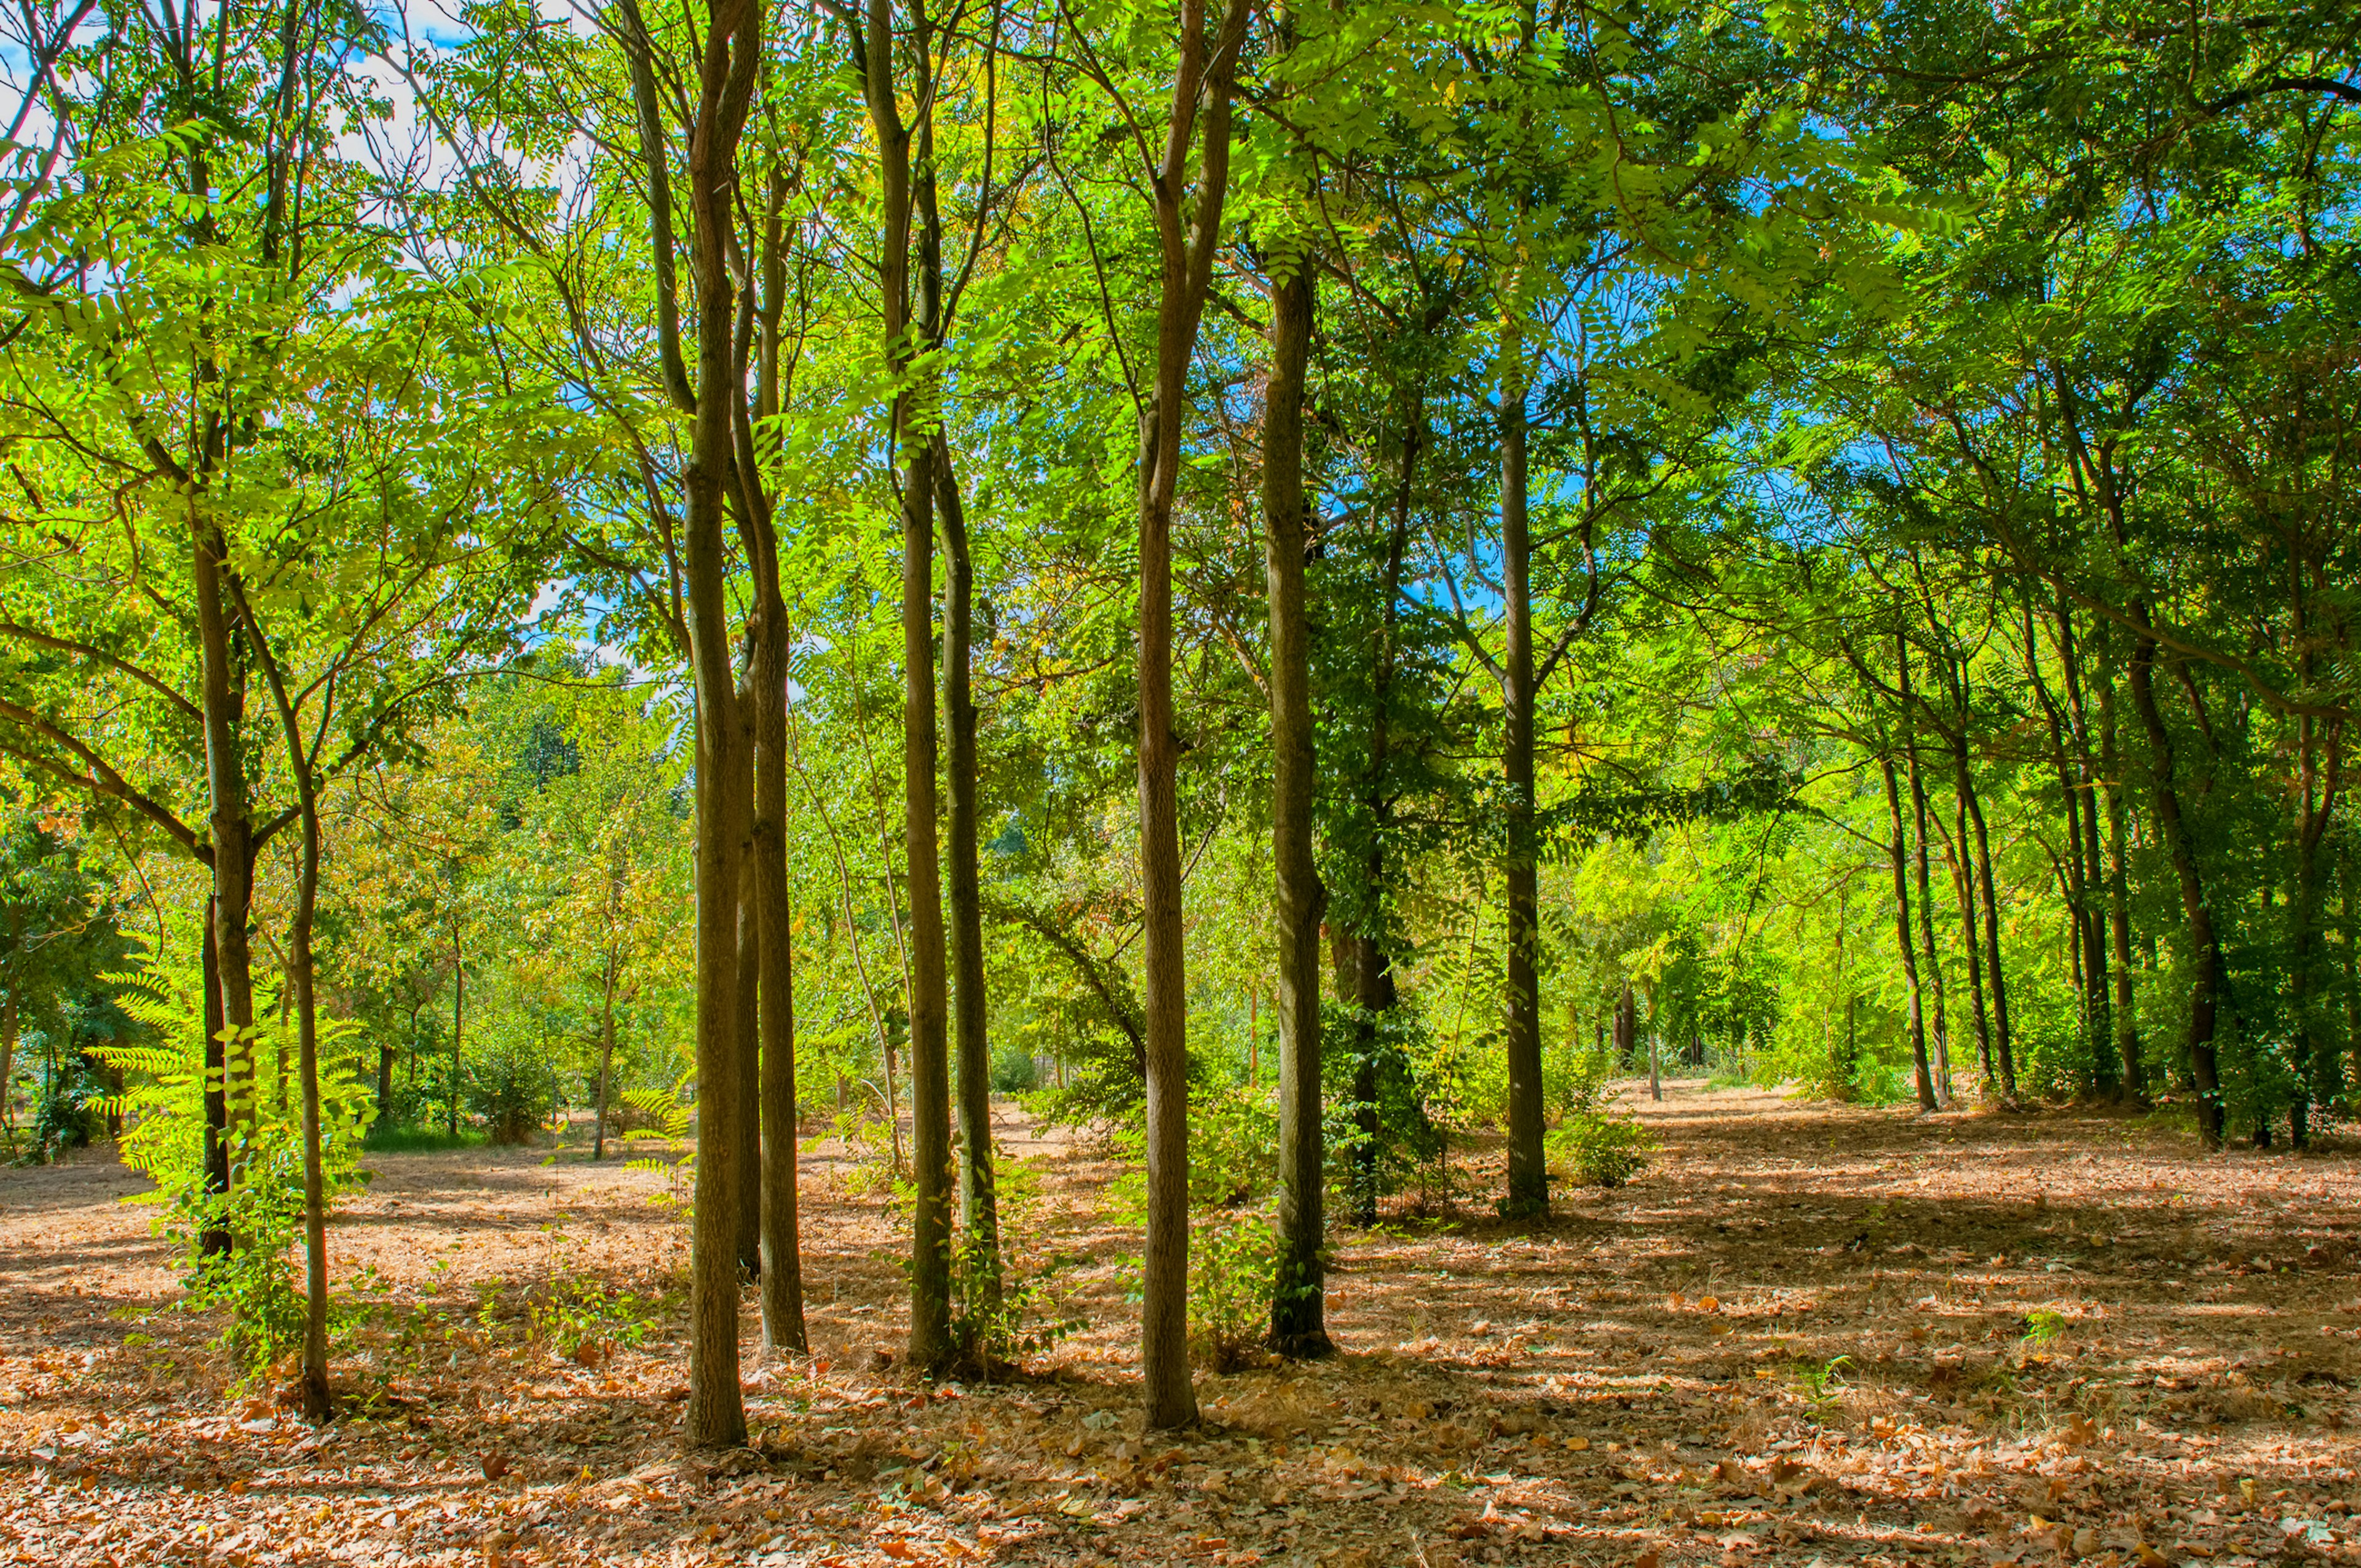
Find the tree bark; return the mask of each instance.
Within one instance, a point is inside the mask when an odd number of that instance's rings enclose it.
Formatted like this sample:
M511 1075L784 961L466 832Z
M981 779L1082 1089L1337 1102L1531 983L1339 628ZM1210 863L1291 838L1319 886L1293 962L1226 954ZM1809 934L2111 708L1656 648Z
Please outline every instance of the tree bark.
M2092 939L2090 889L2081 853L2083 832L2083 797L2065 739L2064 716L2042 673L2030 592L2021 604L2025 662L2029 682L2043 711L2066 822L2066 853L2055 862L2070 921L2070 959L2081 1018L2084 1059L2079 1074L2094 1092L2112 1092L2114 1072L2105 1052L2103 974L2103 960Z
M1949 1109L1954 1103L1945 988L1934 921L1928 832L1929 816L1916 732L1917 712L1911 692L1909 642L1899 638L1899 682L1905 718L1905 742L1915 831L1915 869L1918 916L1923 939L1926 978L1931 991L1933 1013L1933 1086L1938 1108Z
M892 437L904 474L901 517L906 885L911 907L908 929L910 1077L915 1182L908 1364L927 1373L941 1370L951 1358L950 1093L947 1032L948 992L940 869L936 834L938 745L933 623L934 446L915 426L913 395L906 387L892 405ZM868 0L862 65L865 99L879 148L884 231L879 262L884 354L890 370L903 377L937 326L936 312L924 306L913 323L910 281L914 206L912 131L902 116L897 93L891 0ZM922 75L913 97L920 106L919 136L927 137L932 111L924 74L931 62L931 47L922 22L910 54ZM917 166L930 177L930 158L923 147Z
M1248 0L1229 0L1215 38L1208 39L1203 0L1180 0L1178 60L1162 154L1149 181L1160 263L1154 384L1141 405L1137 465L1140 592L1137 616L1138 748L1148 1206L1143 1264L1141 1348L1147 1424L1154 1430L1191 1425L1198 1415L1187 1355L1188 1178L1187 1002L1177 793L1177 740L1172 692L1171 518L1177 493L1189 368L1207 294L1228 183L1235 59L1249 16ZM1184 204L1191 149L1201 115L1203 135L1194 201Z
M2214 1040L2224 976L2221 948L2191 835L2185 820L2176 780L2174 749L2153 691L2153 669L2158 647L2153 639L2142 635L2136 641L2128 670L2128 685L2149 742L2151 798L2159 835L2173 867L2188 927L2193 965L2186 1054L2198 1098L2200 1142L2208 1149L2218 1149L2223 1143L2224 1116ZM2145 623L2145 601L2137 603L2134 614Z
M1265 396L1262 488L1270 669L1272 815L1279 1107L1279 1246L1269 1342L1281 1355L1317 1358L1334 1349L1324 1324L1324 1165L1318 941L1327 897L1313 859L1313 809L1316 786L1306 581L1309 533L1302 471L1302 411L1306 364L1315 310L1313 270L1308 255L1272 289L1271 361Z
M596 1083L593 1162L603 1160L612 1062L616 1036L614 1014L618 964L616 954L610 950L605 966L602 999L599 1066Z
M203 1113L204 1118L203 1150L208 1206L200 1243L200 1255L209 1257L225 1255L234 1244L225 1210L231 1181L231 1154L227 1104L227 1061L222 975L218 956L219 903L217 895L208 897L202 943L203 1011ZM0 1096L11 1080L7 1060L0 1058ZM8 1045L15 1045L12 1028Z
M2100 643L2101 769L2107 822L2106 883L2114 991L2112 1018L2118 1065L2119 1091L2126 1104L2145 1105L2148 1097L2134 1002L2128 894L2126 805L2121 773L2124 759L2118 738L2113 654L2114 640L2110 633Z
M733 876L737 890L735 927L736 953L733 1032L739 1053L735 1081L741 1110L732 1119L732 1167L737 1183L735 1252L741 1278L759 1281L762 1266L762 1130L760 1115L760 1005L761 938L752 770L752 682L741 683L736 707L740 774L728 782L733 796L732 816L744 824L743 854Z
M1973 784L1964 729L1954 743L1958 786L1967 825L1972 828L1977 889L1980 894L1984 924L1984 964L1990 989L1993 1028L1998 1071L1997 1082L2004 1103L2014 1104L2017 1097L2014 1068L2013 1041L2001 954L1999 915L1986 827L1978 793Z
M1938 1106L1922 1007L1916 950L1910 916L1907 843L1897 771L1892 756L1880 758L1889 817L1889 856L1894 902L1894 927L1898 955L1905 987L1908 1028L1913 1055L1917 1097L1922 1112L1934 1112Z
M268 647L249 606L244 610L253 651L269 687L287 748L302 838L289 946L288 976L295 994L305 1249L306 1310L298 1383L301 1409L314 1425L327 1422L335 1412L327 1374L327 1288L324 1174L323 1165L313 940L321 855L321 836L315 779L300 722L282 672Z
M452 954L454 961L454 1024L451 1070L447 1105L447 1135L456 1139L458 1128L458 1113L463 1069L463 1037L465 987L464 958L461 946L461 926L455 916L452 936Z
M2323 1004L2319 977L2324 892L2323 853L2342 784L2342 725L2304 716L2297 719L2299 774L2294 797L2297 815L2289 904L2289 990L2297 1038L2303 1047L2303 1089L2297 1101L2325 1111L2342 1102L2343 1076L2335 1039L2319 1014ZM2308 1140L2309 1117L2298 1115L2296 1142L2300 1147Z
M978 720L972 683L973 566L966 522L947 441L937 432L936 475L946 562L943 675L945 710L950 734L949 885L952 986L952 1040L958 1066L958 1120L961 1137L960 1219L967 1255L963 1281L988 1312L1000 1301L1002 1276L991 1110L991 1052L988 1034L979 864ZM924 204L930 234L937 228L930 181ZM929 272L939 277L939 265L929 246Z
M1512 334L1501 355L1512 367L1500 386L1502 575L1505 645L1500 673L1504 716L1503 782L1506 787L1505 929L1506 1003L1503 1033L1509 1089L1507 1191L1500 1207L1506 1217L1545 1216L1549 1201L1544 1149L1538 971L1538 877L1535 822L1533 661L1527 480L1528 437L1525 389Z
M738 1033L739 873L747 858L752 826L734 784L747 775L733 674L726 584L725 497L734 443L732 402L743 392L733 329L734 282L729 261L737 152L756 78L762 12L751 0L709 0L687 160L692 265L696 280L696 378L684 488L684 608L696 701L697 833L697 1066L699 1126L691 1261L688 1398L682 1435L689 1449L730 1448L743 1443L746 1431L740 1382L738 1244L742 1183L737 1166L740 1123L755 1111L740 1073L746 1053ZM659 212L653 226L668 247L671 215ZM651 168L661 167L668 150L652 148Z
M239 1150L251 1134L255 1113L253 1052L255 1023L249 934L256 851L240 730L244 715L244 685L234 649L227 598L231 576L224 562L225 545L217 529L201 516L192 525L192 570L199 633L201 693L213 887L213 926L224 1017L224 1135L233 1184L239 1179Z
M780 582L776 542L767 505L757 505L748 550L757 599L750 653L753 706L753 863L757 910L759 1164L761 1298L765 1354L799 1354L808 1349L800 1265L792 902L785 854L787 739L785 701L793 641ZM776 232L773 233L764 296L773 314L756 411L766 418L776 411L775 305L782 284Z

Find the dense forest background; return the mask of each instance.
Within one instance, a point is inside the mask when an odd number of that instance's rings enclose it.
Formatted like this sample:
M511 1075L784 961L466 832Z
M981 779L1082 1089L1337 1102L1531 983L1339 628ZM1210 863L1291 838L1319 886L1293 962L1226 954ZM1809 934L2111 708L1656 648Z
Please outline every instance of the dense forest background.
M153 7L51 0L13 15L0 367L0 1064L11 1147L35 1160L114 1132L172 1194L200 1258L308 1243L310 1372L325 1404L326 1213L369 1138L529 1140L592 1111L598 1153L697 1127L697 1365L720 1365L736 1270L762 1277L765 1343L796 1344L795 1139L829 1130L873 1141L910 1184L914 1360L941 1365L1010 1338L984 1091L1128 1139L1142 1159L1150 1411L1176 1419L1188 1249L1262 1249L1278 1344L1317 1350L1321 1226L1415 1202L1547 1211L1550 1188L1645 1157L1600 1087L1610 1075L1714 1074L1848 1101L2165 1103L2206 1139L2309 1140L2348 1112L2361 1050L2355 838L2342 744L2356 699L2356 16L2332 7L1769 4L961 5L366 8L332 0ZM731 1331L729 1385L692 1376L691 1441L740 1436Z

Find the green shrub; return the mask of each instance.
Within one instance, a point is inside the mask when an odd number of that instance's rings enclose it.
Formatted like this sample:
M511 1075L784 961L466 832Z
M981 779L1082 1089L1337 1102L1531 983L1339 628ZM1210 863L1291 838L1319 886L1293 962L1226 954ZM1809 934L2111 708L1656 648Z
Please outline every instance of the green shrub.
M468 1114L481 1124L488 1138L496 1145L527 1144L550 1119L555 1101L556 1079L544 1051L522 1038L504 1037L479 1045L468 1062L465 1102Z
M1611 1188L1621 1186L1647 1166L1656 1147L1655 1139L1631 1112L1609 1104L1571 1113L1549 1136L1550 1148L1565 1161L1571 1179L1577 1184Z
M1219 1210L1199 1215L1192 1221L1188 1300L1188 1331L1192 1354L1198 1365L1213 1372L1227 1372L1255 1362L1268 1331L1277 1275L1278 1238L1270 1214L1258 1208L1235 1211Z
M157 1190L138 1200L166 1206L158 1228L182 1247L192 1309L226 1308L229 1319L221 1341L253 1375L300 1343L306 1312L300 1267L304 1194L301 1095L279 1096L266 1081L270 1064L295 1055L276 1008L258 1008L267 1023L225 1044L231 1058L250 1064L254 1074L230 1081L234 1125L227 1152L235 1184L230 1193L209 1191L203 1159L205 1073L198 1009L203 981L194 964L156 960L140 972L111 976L126 1012L155 1043L96 1047L92 1052L126 1087L94 1105L101 1114L123 1117L122 1159L157 1182ZM375 1106L357 1028L350 1020L322 1018L317 1036L322 1174L328 1204L369 1179L358 1162ZM238 1244L227 1253L204 1252L206 1234L225 1230Z
M528 1299L526 1309L529 1330L534 1340L546 1341L558 1354L583 1366L599 1364L620 1347L638 1346L658 1321L659 1302L613 1288L595 1278L577 1277Z
M1011 1095L1028 1093L1038 1088L1039 1076L1037 1061L1030 1053L1018 1048L1007 1048L1000 1052L992 1062L989 1086L996 1093Z

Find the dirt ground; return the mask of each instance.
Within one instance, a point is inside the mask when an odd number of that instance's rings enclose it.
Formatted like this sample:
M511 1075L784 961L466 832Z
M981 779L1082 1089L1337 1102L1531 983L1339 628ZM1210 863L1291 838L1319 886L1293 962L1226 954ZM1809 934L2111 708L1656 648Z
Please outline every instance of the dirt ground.
M2361 1563L2355 1378L2361 1377L2361 1183L2353 1145L2203 1157L2174 1123L2100 1113L1919 1115L1809 1104L1689 1082L1642 1110L1664 1145L1656 1165L1627 1189L1568 1193L1544 1225L1431 1215L1336 1234L1329 1321L1345 1354L1325 1364L1200 1376L1203 1426L1180 1438L1142 1434L1119 1258L1137 1243L1106 1217L1112 1167L1091 1143L1042 1139L1008 1106L1001 1135L1033 1175L1012 1185L1020 1251L1080 1258L1055 1277L1061 1311L1085 1321L1010 1385L919 1387L883 1361L902 1341L902 1234L864 1183L875 1163L833 1145L807 1155L802 1190L812 1356L761 1365L749 1310L745 1376L755 1446L712 1464L678 1455L685 1231L668 1173L541 1150L371 1157L378 1179L333 1227L346 1418L315 1432L279 1405L270 1383L237 1388L214 1319L184 1310L152 1209L120 1202L142 1184L106 1158L0 1176L0 1562L82 1564L749 1564L1014 1563L1631 1564Z

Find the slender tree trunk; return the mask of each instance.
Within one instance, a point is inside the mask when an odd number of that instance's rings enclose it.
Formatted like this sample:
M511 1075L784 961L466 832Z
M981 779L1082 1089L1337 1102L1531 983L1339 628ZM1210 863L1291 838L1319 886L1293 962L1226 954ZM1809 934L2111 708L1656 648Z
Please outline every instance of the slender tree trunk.
M227 1062L222 977L217 950L218 898L209 895L202 940L203 1003L203 1041L204 1125L203 1149L207 1211L200 1245L201 1255L211 1257L228 1254L234 1241L224 1209L230 1188L231 1164L226 1071ZM12 1081L7 1058L0 1058L0 1096ZM8 1055L12 1058L15 1036L12 993Z
M241 735L246 695L230 624L228 595L234 577L225 565L225 546L216 527L200 515L192 525L192 581L197 610L201 693L213 884L212 922L224 1019L224 1139L232 1183L240 1177L237 1151L252 1130L257 1105L253 1079L254 1009L251 948L248 934L256 853Z
M2093 1094L2113 1099L2120 1093L2115 1064L2110 1046L2104 952L2097 902L2099 881L2085 855L2086 839L2095 845L2095 803L2081 715L2070 618L2061 605L2056 615L2056 647L2070 708L2061 707L2043 677L2030 592L2023 602L2023 628L2027 674L2045 714L2066 820L2066 850L2057 865L2070 916L2071 957L2084 1046L2083 1080ZM2068 746L2066 727L2070 716L2073 726L2074 747Z
M1544 1149L1538 973L1538 891L1534 767L1535 704L1527 485L1528 430L1522 372L1512 367L1500 387L1502 574L1505 644L1501 671L1504 733L1503 777L1506 789L1506 1008L1504 1043L1508 1071L1508 1190L1500 1209L1510 1218L1546 1215L1549 1202ZM1519 351L1513 344L1503 346L1502 358L1513 367Z
M1355 936L1354 990L1356 1018L1355 1123L1359 1141L1354 1151L1352 1186L1354 1223L1366 1227L1377 1223L1380 1143L1384 1133L1378 1105L1382 1024L1398 1003L1397 988L1390 956L1379 941L1367 936Z
M451 1069L447 1106L447 1135L456 1139L458 1128L458 1115L463 1069L463 1036L465 997L465 971L460 924L455 918L452 935L452 951L454 962L454 1022Z
M1250 983L1247 993L1249 1011L1249 1026L1247 1034L1246 1085L1251 1090L1258 1088L1259 1014L1260 986ZM1282 1159L1282 1171L1286 1168Z
M2307 1142L2309 1118L2301 1113L2306 1102L2325 1111L2342 1102L2343 1089L2341 1064L2334 1036L2320 1015L2323 1006L2319 979L2324 889L2323 849L2341 788L2341 725L2304 716L2298 718L2298 772L2293 863L2289 905L2289 989L2297 1040L2302 1045L2304 1088L2299 1098L2297 1146Z
M1997 1094L1999 1084L1983 987L1972 861L1968 853L1967 786L1955 778L1954 822L1946 841L1946 858L1952 874L1958 902L1961 947L1966 960L1968 990L1980 1067L1989 1093Z
M734 1084L741 1105L732 1120L733 1173L737 1183L735 1252L741 1278L759 1281L762 1265L762 1129L760 1116L760 1005L761 939L752 775L752 680L740 685L735 716L740 732L736 750L742 772L729 784L735 797L731 814L745 825L742 859L735 869L737 954L734 977L733 1029L739 1055Z
M741 1122L757 1113L750 1086L741 1080L747 1050L740 1034L738 998L740 872L748 856L752 824L741 782L749 773L733 674L727 592L726 498L744 387L733 310L738 295L730 262L738 149L756 79L762 12L751 0L709 0L687 159L692 268L696 279L694 389L680 372L677 333L664 334L674 400L692 415L684 476L684 612L696 703L697 1068L699 1123L692 1236L687 1403L682 1438L689 1449L730 1448L743 1443L746 1431L740 1380L738 1244L744 1184L738 1168ZM656 136L658 105L648 60L634 58L634 88L646 139L660 271L668 273L673 219L660 193L670 154ZM660 315L674 310L668 277L659 278Z
M1272 1307L1270 1343L1283 1356L1321 1356L1334 1349L1324 1326L1323 1076L1319 988L1320 929L1327 897L1313 859L1313 808L1316 785L1305 577L1309 548L1307 507L1301 470L1303 378L1316 303L1309 258L1272 289L1271 364L1264 415L1263 505L1270 672L1273 850L1279 1080L1278 1262Z
M2013 1055L2013 1040L2001 953L1999 914L1987 832L1979 795L1973 785L1964 731L1955 743L1955 762L1967 825L1972 828L1977 888L1981 897L1984 925L1984 962L1990 988L1993 1028L1998 1071L1997 1080L2003 1102L2013 1105L2017 1100Z
M973 568L964 513L946 441L939 431L936 439L936 477L946 559L943 673L945 712L950 733L949 882L952 990L951 1033L958 1066L958 1116L961 1142L959 1182L961 1227L967 1243L966 1283L989 1312L1001 1298L1002 1275L991 1106L991 1049L988 1036L980 883L977 712L971 682ZM925 204L930 235L937 227L930 181ZM940 274L929 245L929 272Z
M1928 831L1929 815L1916 734L1917 713L1910 693L1909 644L1905 638L1900 642L1900 682L1905 714L1906 761L1915 832L1915 869L1917 909L1925 958L1924 974L1931 992L1933 1016L1933 1085L1938 1107L1948 1110L1954 1103L1945 987L1934 920Z
M298 1071L301 1087L306 1265L306 1315L300 1378L302 1404L306 1418L316 1423L330 1420L335 1410L328 1381L326 1245L313 933L320 857L320 830L315 801L308 784L301 786L303 854L291 941L293 982L297 992ZM299 772L302 766L300 735L290 732Z
M1383 1124L1378 1106L1384 1025L1399 1002L1392 957L1383 938L1392 810L1391 690L1395 675L1400 603L1411 519L1416 460L1422 443L1422 395L1412 396L1410 408L1379 592L1380 607L1372 659L1370 740L1363 789L1368 840L1361 878L1360 930L1348 932L1354 954L1349 987L1339 970L1339 998L1350 998L1356 1009L1354 1099L1358 1142L1354 1151L1352 1192L1355 1222L1365 1226L1377 1223Z
M947 959L936 829L938 749L932 613L932 448L915 438L906 452L903 518L904 735L906 879L911 968L909 1058L915 1187L908 1362L929 1373L948 1365L954 1352L950 1330L952 1184L950 1161Z
M2175 774L2174 749L2153 692L2153 669L2158 645L2144 634L2135 643L2127 676L2133 701L2149 740L2151 796L2159 836L2173 866L2189 931L2193 968L2186 1055L2199 1101L2198 1116L2201 1142L2209 1150L2222 1146L2224 1117L2214 1041L2223 981L2221 949L2191 832L2185 821ZM2144 620L2146 608L2143 602L2134 611Z
M21 1014L17 994L13 988L0 994L0 1131L5 1131L11 1157L16 1155L15 1124L10 1102L13 1098L13 1068L19 1040ZM209 1136L207 1153L211 1155L213 1141ZM208 1232L206 1251L212 1252Z
M2123 754L2119 741L2113 653L2115 638L2110 633L2103 636L2100 644L2099 699L2101 714L2101 770L2107 823L2106 864L2107 916L2112 949L2113 1005L2111 1013L2118 1066L2119 1092L2126 1104L2147 1104L2147 1091L2134 1003L2128 894L2125 790L2122 780Z
M602 1161L609 1111L611 1068L616 1038L614 1014L619 965L616 952L609 950L603 976L599 1062L596 1088L593 1161Z
M2349 843L2339 843L2338 870L2345 955L2345 1043L2351 1071L2347 1083L2361 1081L2361 898L2356 898L2356 867Z
M299 1376L300 1405L306 1419L318 1425L331 1420L335 1410L328 1381L326 1234L313 939L321 854L321 833L314 777L300 722L280 668L265 647L260 627L248 608L246 618L254 651L270 687L287 748L302 838L288 959L288 980L294 992L300 1099L305 1250L306 1312Z
M916 426L913 400L905 390L893 406L894 442L905 468L901 515L906 885L910 903L908 938L911 1089L915 1178L908 1363L926 1373L944 1368L951 1357L950 1092L948 1050L948 978L937 827L938 737L933 620L934 445ZM880 151L884 219L880 274L886 364L900 375L931 342L939 319L932 297L921 300L917 321L912 320L913 135L901 115L895 63L895 45L889 0L869 0L863 64L864 92ZM912 95L920 106L917 172L931 180L931 97L926 78L933 56L924 24L910 53L921 76Z
M756 568L760 624L754 644L754 858L758 912L760 1186L763 1343L767 1354L802 1353L809 1347L803 1306L800 1261L792 911L785 839L786 814L786 695L792 640L778 581L775 544L765 523Z
M1908 1030L1913 1055L1918 1101L1923 1113L1938 1109L1933 1068L1929 1058L1920 990L1916 948L1910 916L1907 843L1897 771L1891 755L1880 758L1889 816L1889 856L1894 901L1895 938L1905 987Z
M1227 192L1235 58L1248 18L1247 0L1229 0L1216 37L1208 39L1203 0L1180 0L1178 64L1160 162L1151 187L1160 263L1154 383L1141 408L1137 467L1141 587L1137 614L1139 731L1138 750L1148 1201L1142 1277L1142 1355L1148 1426L1166 1430L1193 1424L1197 1409L1187 1357L1188 1159L1185 950L1178 830L1176 720L1172 695L1171 519L1177 492L1188 378ZM1194 203L1184 212L1190 157L1201 112L1204 130Z
M2092 752L2089 708L2070 607L2059 597L2054 609L2080 801L2079 879L2083 891L2080 905L2086 965L2094 1086L2118 1102L2138 1098L2136 1085L2127 1084L2115 1036L2108 947L2108 920L2104 891L2107 886L2100 824L2103 781Z

